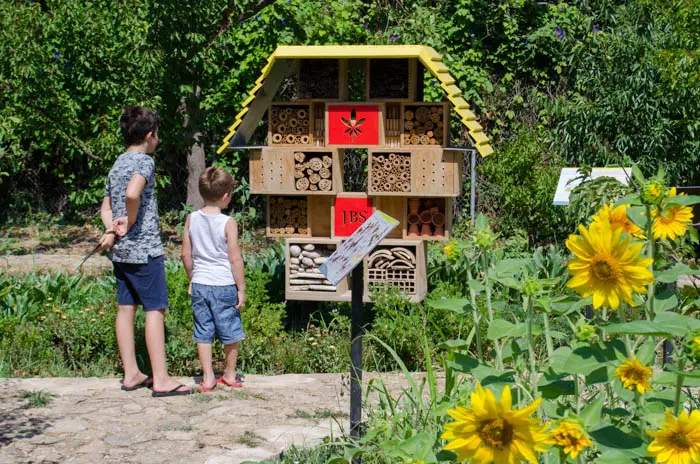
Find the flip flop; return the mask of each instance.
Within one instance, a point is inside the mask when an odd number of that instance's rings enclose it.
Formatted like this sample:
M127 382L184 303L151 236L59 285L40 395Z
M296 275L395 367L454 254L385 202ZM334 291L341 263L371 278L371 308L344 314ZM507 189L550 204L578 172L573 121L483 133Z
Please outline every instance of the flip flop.
M121 386L121 390L129 392L137 390L146 387L151 387L153 383L153 378L149 376L141 382L137 384L130 387L127 387L123 385Z
M218 381L214 383L215 384L211 387L206 387L205 388L204 383L202 379L199 384L199 388L201 392L207 393L210 392L215 389L218 383Z
M237 377L236 381L230 383L225 380L223 376L218 379L217 380L217 384L220 384L225 385L232 388L239 388L243 387L243 384L239 382Z
M181 396L190 395L195 392L191 389L180 391L179 389L187 386L183 384L179 384L179 385L169 391L162 391L164 392L154 391L152 393L152 397L162 397Z

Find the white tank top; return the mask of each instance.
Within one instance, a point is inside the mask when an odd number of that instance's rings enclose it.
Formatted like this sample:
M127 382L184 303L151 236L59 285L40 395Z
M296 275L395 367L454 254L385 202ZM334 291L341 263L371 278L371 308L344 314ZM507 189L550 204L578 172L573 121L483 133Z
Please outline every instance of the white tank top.
M225 233L225 228L230 217L224 214L210 215L203 214L200 210L190 214L189 234L192 245L193 267L192 283L216 286L223 286L235 284L228 255L227 243Z

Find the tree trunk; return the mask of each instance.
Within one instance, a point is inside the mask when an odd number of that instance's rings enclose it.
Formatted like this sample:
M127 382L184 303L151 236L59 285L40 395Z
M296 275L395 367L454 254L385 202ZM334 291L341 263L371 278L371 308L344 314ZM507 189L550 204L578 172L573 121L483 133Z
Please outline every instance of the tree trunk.
M199 192L199 178L206 167L206 160L204 147L200 141L201 132L198 130L199 122L199 114L198 101L201 91L200 87L196 85L195 92L188 97L184 98L182 102L186 113L183 125L186 130L186 138L189 142L189 152L187 156L187 165L188 171L186 204L196 210L200 209L204 206L204 202Z
M187 158L188 177L187 180L187 193L186 204L196 210L204 206L204 202L199 192L199 178L206 167L205 153L203 145L199 142L200 132L196 132L191 139L192 141Z

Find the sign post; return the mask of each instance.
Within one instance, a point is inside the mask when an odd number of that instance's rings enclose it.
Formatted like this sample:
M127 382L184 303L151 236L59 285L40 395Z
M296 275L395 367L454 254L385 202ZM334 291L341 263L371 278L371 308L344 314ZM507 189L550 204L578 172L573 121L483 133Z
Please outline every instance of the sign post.
M352 271L351 301L352 306L351 327L352 344L351 349L351 369L350 376L351 380L350 397L350 426L351 436L359 439L361 435L360 427L362 410L361 401L362 357L362 338L363 332L362 325L363 271L362 260L399 224L397 220L377 210L329 257L328 261L320 266L320 270L334 286Z

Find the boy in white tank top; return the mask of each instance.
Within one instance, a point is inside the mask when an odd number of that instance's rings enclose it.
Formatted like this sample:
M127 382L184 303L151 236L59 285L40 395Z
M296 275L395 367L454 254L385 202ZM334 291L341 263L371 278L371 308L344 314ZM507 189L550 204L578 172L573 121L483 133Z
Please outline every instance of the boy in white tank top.
M236 378L236 366L239 341L245 337L239 312L246 300L243 262L237 236L238 235L236 220L220 212L229 205L234 184L233 176L221 168L209 167L199 178L199 191L205 202L205 207L187 216L185 224L182 251L182 259L189 278L194 320L194 335L203 372L200 389L207 393L220 384L235 388L243 386ZM212 367L212 342L216 334L224 345L226 365L222 376L217 380Z

